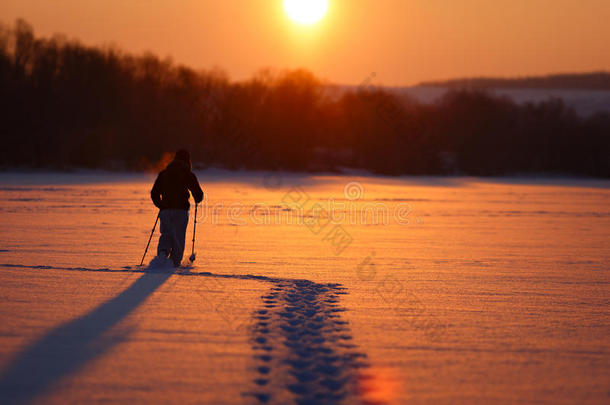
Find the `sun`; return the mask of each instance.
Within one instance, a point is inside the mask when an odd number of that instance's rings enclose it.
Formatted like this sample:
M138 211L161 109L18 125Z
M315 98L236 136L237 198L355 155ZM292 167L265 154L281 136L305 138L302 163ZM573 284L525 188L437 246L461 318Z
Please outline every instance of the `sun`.
M322 19L326 13L328 8L328 0L284 0L284 9L286 13L294 22L307 25L315 23Z

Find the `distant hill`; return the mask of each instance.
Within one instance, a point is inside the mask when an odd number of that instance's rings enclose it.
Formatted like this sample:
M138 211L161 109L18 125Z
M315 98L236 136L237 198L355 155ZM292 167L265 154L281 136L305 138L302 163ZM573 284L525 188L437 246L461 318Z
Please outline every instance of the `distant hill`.
M610 90L610 72L601 71L599 72L568 74L557 74L545 76L537 76L513 78L500 78L486 77L464 78L441 81L428 81L419 83L417 87L433 87L456 88L481 89L516 88L525 89L561 89L584 90Z

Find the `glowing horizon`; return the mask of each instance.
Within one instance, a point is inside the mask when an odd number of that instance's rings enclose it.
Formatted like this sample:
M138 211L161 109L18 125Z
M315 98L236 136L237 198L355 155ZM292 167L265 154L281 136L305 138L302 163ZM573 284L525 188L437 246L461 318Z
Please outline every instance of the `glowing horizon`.
M333 83L357 84L376 71L376 84L407 85L430 80L477 76L509 77L610 70L610 56L605 39L610 37L610 2L603 0L588 0L578 3L569 0L509 1L465 0L459 4L405 0L328 0L328 10L320 16L320 9L287 18L284 0L261 2L257 0L196 1L185 0L178 5L168 0L151 0L145 3L129 0L60 0L51 3L45 0L4 0L0 5L1 23L11 26L18 17L32 23L37 35L48 37L59 32L90 45L114 44L128 52L140 53L150 51L162 57L171 56L174 61L199 69L222 68L235 80L247 79L262 68L287 69L304 68ZM309 25L296 23L302 21L317 21Z

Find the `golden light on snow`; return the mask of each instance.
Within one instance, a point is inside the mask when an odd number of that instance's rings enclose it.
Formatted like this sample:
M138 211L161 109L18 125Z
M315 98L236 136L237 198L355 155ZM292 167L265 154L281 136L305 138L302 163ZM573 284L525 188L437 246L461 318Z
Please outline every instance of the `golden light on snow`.
M328 7L328 0L284 0L284 9L287 15L296 23L307 25L315 23L322 19L326 14Z
M359 390L359 394L364 398L367 403L389 403L395 401L399 387L394 370L388 368L372 367L367 370L366 375L360 375L358 380Z

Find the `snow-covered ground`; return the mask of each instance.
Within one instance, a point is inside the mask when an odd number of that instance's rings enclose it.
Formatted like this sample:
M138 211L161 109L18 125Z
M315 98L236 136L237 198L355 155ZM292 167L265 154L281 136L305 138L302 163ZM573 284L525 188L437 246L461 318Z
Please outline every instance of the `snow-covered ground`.
M195 264L172 273L137 268L157 213L147 197L154 175L0 173L0 403L151 403L268 404L363 403L367 404L608 403L610 396L610 181L563 179L394 178L287 175L209 171L198 174L208 198L199 212ZM146 262L151 261L157 244L154 237ZM186 237L191 240L192 223Z

